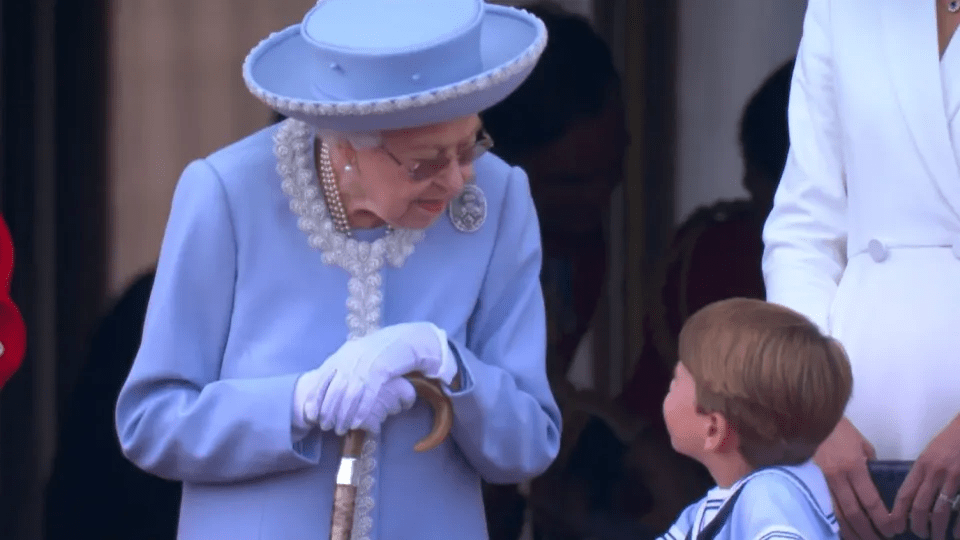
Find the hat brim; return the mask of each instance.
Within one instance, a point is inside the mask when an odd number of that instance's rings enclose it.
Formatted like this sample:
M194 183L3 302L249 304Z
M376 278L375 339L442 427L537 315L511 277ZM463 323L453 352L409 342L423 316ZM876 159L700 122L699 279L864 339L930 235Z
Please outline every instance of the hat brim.
M299 25L291 26L266 38L251 51L243 64L243 76L248 88L256 97L281 114L307 123L317 128L343 132L368 132L421 126L444 122L483 111L507 97L529 76L546 44L547 34L542 21L523 10L500 5L487 5L481 31L481 51L482 71L462 81L424 92L373 100L349 101L329 99L317 100L311 89L311 72L306 68L315 62L310 46L301 36Z

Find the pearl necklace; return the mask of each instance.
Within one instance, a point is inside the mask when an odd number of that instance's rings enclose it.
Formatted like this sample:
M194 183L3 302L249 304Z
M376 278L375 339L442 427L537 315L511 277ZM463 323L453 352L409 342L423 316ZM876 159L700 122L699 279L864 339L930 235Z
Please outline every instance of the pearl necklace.
M353 237L352 229L347 218L347 214L340 194L330 156L329 146L325 142L321 142L320 159L321 186L334 227L336 231L348 237ZM395 231L393 226L387 224L386 233L388 236ZM349 164L345 170L349 170Z
M331 162L329 148L326 142L321 142L320 159L321 179L321 183L328 210L331 216L335 229L339 232L352 237L352 232L337 184L333 167Z

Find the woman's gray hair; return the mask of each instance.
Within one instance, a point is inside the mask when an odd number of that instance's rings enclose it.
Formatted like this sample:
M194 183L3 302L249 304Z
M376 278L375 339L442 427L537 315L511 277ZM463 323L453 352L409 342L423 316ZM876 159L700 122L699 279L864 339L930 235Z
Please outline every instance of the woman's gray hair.
M358 150L376 148L382 144L382 134L379 132L358 132L346 133L323 129L318 129L318 137L333 144L339 141L346 141L354 148Z

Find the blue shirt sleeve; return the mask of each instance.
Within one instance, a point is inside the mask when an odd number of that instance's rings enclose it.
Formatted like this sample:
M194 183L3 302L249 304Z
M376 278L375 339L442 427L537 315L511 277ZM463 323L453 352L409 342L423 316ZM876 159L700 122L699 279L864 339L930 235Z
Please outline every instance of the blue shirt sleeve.
M496 240L478 303L469 325L467 343L451 342L460 364L461 389L451 394L456 416L452 434L467 459L487 481L494 483L516 483L540 474L553 462L559 449L561 422L560 413L547 380L545 360L546 335L544 301L539 279L542 257L539 226L526 175L520 168L512 168L502 202Z

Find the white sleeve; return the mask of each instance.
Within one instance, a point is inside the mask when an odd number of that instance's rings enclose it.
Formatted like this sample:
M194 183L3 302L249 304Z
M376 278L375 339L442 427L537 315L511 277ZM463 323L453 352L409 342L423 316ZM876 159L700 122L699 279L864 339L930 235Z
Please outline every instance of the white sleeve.
M827 315L846 263L847 221L847 199L840 143L841 128L837 105L829 0L809 0L790 92L788 119L791 147L772 211L765 225L763 268L768 301L787 306L807 316L826 332L828 328Z

